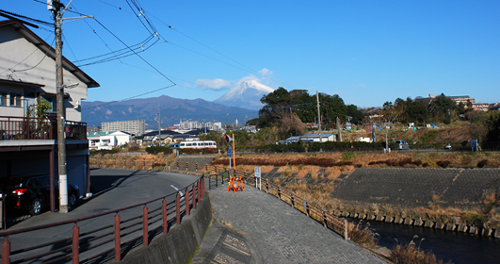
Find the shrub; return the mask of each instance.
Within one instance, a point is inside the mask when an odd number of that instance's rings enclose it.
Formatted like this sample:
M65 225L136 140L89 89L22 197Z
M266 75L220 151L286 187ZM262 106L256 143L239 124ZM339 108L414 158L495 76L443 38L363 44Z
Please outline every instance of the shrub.
M112 154L120 152L120 149L114 149L110 150L103 149L99 150L92 150L89 152L93 155L100 154Z
M352 223L348 223L348 230L349 238L354 242L359 245L363 246L367 248L373 248L377 245L378 241L377 236L379 235L373 231L370 227L369 223L363 228L361 228L361 222L360 222L356 225Z
M441 167L444 168L448 167L448 166L450 163L451 162L447 160L443 161L439 160L441 161L437 161L436 164Z
M412 161L411 163L417 166L418 166L422 165L422 161L420 160L415 160L417 161Z
M486 166L488 164L488 160L484 159L482 160L479 162L478 162L477 166L478 168L482 168Z
M413 243L413 239L409 244L399 244L392 249L389 259L393 261L394 263L399 264L442 264L443 262L442 260L438 260L432 251L426 252L418 247L416 247L414 241ZM447 262L451 264L451 261Z

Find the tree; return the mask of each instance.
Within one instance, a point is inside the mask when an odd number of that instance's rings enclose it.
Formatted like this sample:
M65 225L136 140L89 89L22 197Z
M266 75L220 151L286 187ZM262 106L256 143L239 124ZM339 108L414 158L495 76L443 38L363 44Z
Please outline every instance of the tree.
M45 118L48 111L52 110L52 106L51 105L46 99L42 98L37 98L35 104L33 104L29 105L27 110L26 117Z
M356 106L352 104L346 107L346 111L347 115L352 117L352 121L354 124L358 124L362 122L363 121L365 117L363 113L362 112L358 110L357 106Z

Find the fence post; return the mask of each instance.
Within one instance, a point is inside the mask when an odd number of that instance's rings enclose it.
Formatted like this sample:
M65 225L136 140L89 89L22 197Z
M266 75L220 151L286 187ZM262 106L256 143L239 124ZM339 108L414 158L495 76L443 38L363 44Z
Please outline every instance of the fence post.
M10 258L11 248L11 244L7 236L2 244L2 253L1 260L2 258L2 263L9 264L10 264Z
M201 180L201 199L203 199L205 194L205 177L202 177Z
M348 223L347 219L344 219L344 236L345 240L349 240L348 233Z
M201 181L198 181L197 184L197 202L199 203L201 199Z
M120 261L121 259L121 245L120 226L120 215L117 213L115 216L115 228L114 232L115 238L115 261Z
M196 209L196 203L197 205L196 196L196 188L197 190L196 185L198 183L194 183L192 189L192 191L193 195L192 193L193 205L193 209Z
M165 199L163 199L162 204L162 208L163 226L163 233L166 234L167 234L168 229L167 214L167 203Z
M77 223L74 224L72 235L72 263L74 264L78 264L79 262L79 233L80 229L77 224Z
M325 211L323 211L323 223L324 227L327 227L327 217Z
M279 199L281 200L281 193L279 185L277 190Z
M186 204L186 216L189 216L190 215L189 200L189 190L190 189L186 188L185 198Z
M294 196L292 192L291 194L291 204L294 209L295 207Z
M148 246L149 241L148 236L148 210L147 206L144 206L143 213L143 244L144 246Z
M185 163L186 171L190 170L189 169L189 163L187 162Z
M195 163L195 171L198 172L199 170L199 164L197 163Z
M180 196L179 192L177 192L176 199L176 221L177 225L180 225L181 221L180 216Z

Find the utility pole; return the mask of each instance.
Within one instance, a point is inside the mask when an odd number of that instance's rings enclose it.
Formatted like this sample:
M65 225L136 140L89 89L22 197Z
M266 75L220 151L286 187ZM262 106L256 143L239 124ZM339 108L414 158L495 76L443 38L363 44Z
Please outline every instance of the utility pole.
M160 107L158 110L158 123L159 127L158 136L158 146L161 146L161 124L160 111Z
M55 51L56 57L56 86L57 92L56 96L57 102L57 131L58 153L59 190L59 213L68 213L68 199L67 176L66 149L65 117L66 115L64 105L63 67L62 62L62 17L63 13L61 10L62 5L59 0L52 1L52 6L49 5L53 13L55 22L54 21L55 29L55 43L56 47Z
M319 134L320 144L322 141L321 124L320 109L319 95L318 91L316 92L317 100L318 117Z

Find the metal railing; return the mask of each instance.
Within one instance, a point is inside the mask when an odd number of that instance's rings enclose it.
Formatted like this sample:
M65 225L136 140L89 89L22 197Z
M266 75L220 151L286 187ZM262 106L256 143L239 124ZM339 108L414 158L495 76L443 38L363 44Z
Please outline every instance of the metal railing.
M347 240L349 239L348 228L348 223L347 219L342 219L318 207L309 204L306 200L285 188L273 183L266 179L262 179L262 186L261 190L275 196L282 201L305 214L309 217L323 224L327 228L337 233L342 236ZM224 184L224 180L228 181L229 174L235 177L242 177L246 184L256 185L257 178L249 173L240 172L233 169L229 170L225 168L221 168L220 166L213 166L205 165L204 167L206 176L209 180L209 190L213 185L214 181L217 188L219 183L219 177L221 184Z
M0 232L0 237L3 237L1 254L2 264L30 262L57 263L71 260L72 263L95 262L118 261L132 249L140 245L147 246L154 237L160 234L166 234L171 226L175 224L179 225L184 216L190 216L190 209L195 209L205 194L204 174L190 185L161 197L145 202L122 208L75 219L49 224L15 230ZM36 240L43 237L39 243L26 245L29 240ZM46 237L47 232L55 234L51 237Z
M52 119L44 118L20 117L16 117L0 116L0 140L52 140L57 139L57 128L56 121ZM86 140L87 138L86 134L87 128L87 124L83 122L78 122L66 121L66 139L81 140Z

